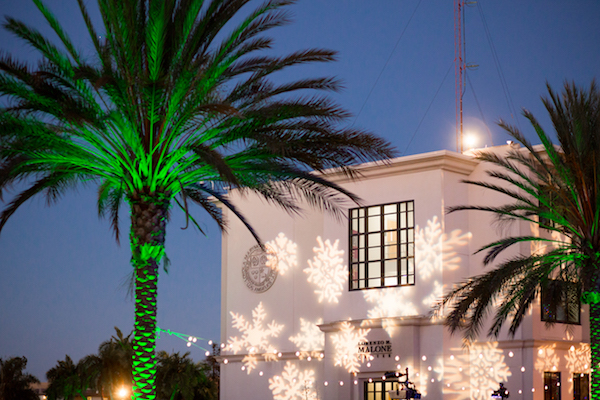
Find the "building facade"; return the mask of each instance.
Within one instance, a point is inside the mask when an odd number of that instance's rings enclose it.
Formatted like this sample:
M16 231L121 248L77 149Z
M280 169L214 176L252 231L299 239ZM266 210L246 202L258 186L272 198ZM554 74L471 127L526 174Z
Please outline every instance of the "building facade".
M431 314L433 304L454 284L483 272L482 255L475 251L502 235L522 233L547 234L534 231L538 227L525 224L497 227L489 214L468 211L445 214L446 207L469 204L489 205L506 203L507 198L461 182L465 179L485 181L487 167L469 155L440 151L394 159L386 164L369 163L358 167L362 179L354 181L333 172L327 177L361 198L360 205L349 202L341 212L322 212L306 206L303 214L294 216L249 194L232 193L233 200L267 246L263 250L239 220L224 210L230 226L222 241L222 304L221 399L318 399L385 400L398 386L397 372L402 380L409 379L425 399L488 400L502 382L514 400L564 400L589 398L589 344L586 308L577 303L564 306L580 308L579 320L567 320L571 314L558 309L551 312L541 306L542 300L533 307L514 338L503 332L494 341L484 336L466 347L460 335L451 336L440 319ZM511 250L514 254L533 251L528 244ZM493 147L485 151L506 152L510 145ZM547 329L548 318L560 322Z

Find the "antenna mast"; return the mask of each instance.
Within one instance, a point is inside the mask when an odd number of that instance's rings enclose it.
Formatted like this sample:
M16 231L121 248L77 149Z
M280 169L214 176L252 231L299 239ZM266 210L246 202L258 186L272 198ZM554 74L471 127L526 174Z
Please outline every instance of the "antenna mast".
M463 42L463 14L464 0L454 0L454 22L455 44L455 96L456 118L456 144L457 152L463 153L463 109L462 105L464 89L464 78L465 66Z

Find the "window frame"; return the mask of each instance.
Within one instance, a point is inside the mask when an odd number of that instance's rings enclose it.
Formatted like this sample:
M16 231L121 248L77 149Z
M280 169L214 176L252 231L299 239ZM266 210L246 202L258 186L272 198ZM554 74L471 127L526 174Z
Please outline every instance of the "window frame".
M416 282L415 248L416 224L414 199L396 202L376 204L349 209L348 245L349 249L348 290L353 291L405 286L414 286ZM395 223L395 227L390 228L385 221ZM373 271L373 277L369 276L369 271ZM370 224L376 225L371 228Z

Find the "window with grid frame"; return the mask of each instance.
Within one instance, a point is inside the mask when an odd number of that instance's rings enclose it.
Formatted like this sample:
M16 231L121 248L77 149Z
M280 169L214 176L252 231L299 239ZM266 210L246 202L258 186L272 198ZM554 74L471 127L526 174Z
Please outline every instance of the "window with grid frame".
M396 203L370 206L350 210L350 280L350 290L415 285L414 238L414 200Z

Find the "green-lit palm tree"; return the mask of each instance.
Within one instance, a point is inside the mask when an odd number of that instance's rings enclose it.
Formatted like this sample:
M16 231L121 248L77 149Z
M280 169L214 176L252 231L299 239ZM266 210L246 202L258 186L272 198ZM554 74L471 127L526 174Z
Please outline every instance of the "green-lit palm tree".
M34 376L24 372L28 360L24 357L11 357L4 360L0 357L0 400L39 400L38 395L31 389L30 385L34 383L39 383L39 380Z
M592 361L592 395L594 399L600 398L600 336L600 91L593 81L589 89L578 88L574 83L566 83L562 93L556 93L548 85L549 97L542 100L553 124L559 147L555 146L530 112L523 112L534 128L542 144L543 149L533 147L515 127L500 123L525 149L513 149L505 156L499 156L491 152L481 152L477 158L494 166L487 174L493 179L482 181L467 181L467 183L498 192L511 198L512 202L503 206L461 206L450 208L450 212L461 210L478 210L493 213L500 222L525 222L538 225L541 232L548 230L550 234L504 237L478 250L486 253L484 265L491 264L505 250L521 243L534 243L543 251L520 255L497 264L491 271L468 280L446 295L440 305L450 306L446 321L452 332L462 330L468 339L476 338L492 305L499 302L488 335L497 336L506 320L510 320L509 334L514 335L527 311L543 289L547 293L548 309L553 310L568 296L579 296L590 308L590 330ZM580 312L569 308L567 312Z
M93 25L83 0L77 0L95 51L92 59L86 59L41 0L33 0L61 42L57 45L26 24L7 17L4 27L41 53L41 63L33 68L8 56L0 57L0 93L10 104L0 110L0 195L16 180L28 185L9 202L0 216L0 229L23 202L41 193L52 203L66 191L85 183L98 183L98 213L109 217L118 240L118 214L123 201L129 205L131 218L130 240L135 277L135 320L133 344L134 397L148 399L154 398L155 368L156 292L160 261L164 259L165 230L171 204L182 208L191 222L199 226L188 212L195 203L223 227L224 223L215 200L231 210L258 237L227 197L226 190L232 188L251 191L291 212L298 212L300 202L336 213L340 201L356 197L314 172L334 167L352 175L349 165L362 161L385 159L395 153L387 143L364 131L339 126L348 114L321 93L339 89L339 81L328 77L274 82L272 74L300 64L334 61L335 52L319 49L301 50L280 57L264 52L273 42L263 32L288 22L288 14L281 8L293 2L288 0L268 0L252 10L245 6L250 0L97 0L104 25L99 30Z

